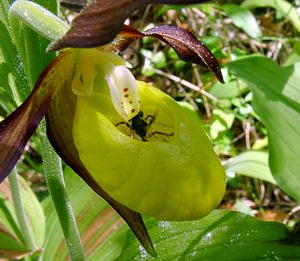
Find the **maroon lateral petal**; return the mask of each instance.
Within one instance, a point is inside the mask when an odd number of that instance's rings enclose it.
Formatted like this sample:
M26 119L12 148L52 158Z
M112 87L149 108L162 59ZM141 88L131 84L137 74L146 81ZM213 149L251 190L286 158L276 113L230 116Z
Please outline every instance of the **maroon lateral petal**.
M14 167L21 155L27 142L34 132L47 110L51 100L57 90L60 86L56 80L54 85L54 79L58 79L60 81L64 78L63 76L66 72L66 70L62 71L57 71L57 67L61 66L64 62L66 51L64 54L57 57L51 62L41 74L30 96L12 113L0 123L0 183L6 178Z
M203 64L209 69L214 72L218 80L222 83L224 83L223 77L218 62L214 56L208 48L201 42L190 32L182 28L177 27L168 25L154 27L144 32L145 35L159 39L163 41L172 47L175 51L179 57L182 60L198 64Z
M116 52L124 51L133 41L146 36L155 38L160 40L166 43L172 47L180 58L185 61L194 63L204 65L210 70L214 72L218 80L222 83L224 83L223 77L217 60L209 49L201 42L190 32L182 28L177 27L168 25L158 26L148 30L144 32L140 32L134 28L124 25L122 30L111 44L110 43L110 48Z
M125 25L123 25L123 27L121 31L119 33L114 39L108 46L113 52L118 53L125 50L128 46L136 40L141 38L145 37L145 34L144 33L139 31L132 27Z
M57 153L63 160L67 164L99 195L111 205L127 223L130 227L147 252L153 256L156 256L156 253L147 230L139 213L136 212L130 209L111 198L93 178L83 164L80 159L73 137L73 121L76 103L76 98L71 89L71 80L65 82L63 88L60 88L53 99L46 115L47 129L47 135L53 147Z
M208 0L133 0L92 0L87 6L72 22L69 31L61 38L53 42L49 45L48 50L58 50L67 47L96 47L111 42L121 29L126 18L130 16L131 13L137 9L143 8L149 4L192 4L205 2Z

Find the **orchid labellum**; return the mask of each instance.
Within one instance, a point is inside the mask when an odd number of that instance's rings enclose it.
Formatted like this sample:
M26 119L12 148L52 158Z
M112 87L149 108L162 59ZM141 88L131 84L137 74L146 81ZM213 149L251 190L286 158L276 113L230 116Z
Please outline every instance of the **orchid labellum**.
M46 115L48 137L56 151L66 163L102 197L112 205L131 227L142 243L147 246L148 236L139 213L147 214L162 220L191 220L200 218L206 215L220 203L225 189L225 178L224 171L208 138L199 124L171 98L159 90L145 83L136 81L128 68L128 63L117 54L135 40L147 36L159 39L172 47L181 59L204 65L214 72L219 81L223 82L221 71L215 58L205 45L197 40L195 36L183 29L171 26L159 26L144 32L122 25L123 21L134 9L142 7L151 2L173 2L169 1L117 1L117 8L112 1L94 1L75 19L68 32L50 45L49 49L56 50L63 48L58 55L41 74L30 96L20 107L0 123L0 181L6 178L16 163L22 152L26 143L37 127L41 119ZM95 21L118 11L121 7L129 6L123 14L113 23ZM172 1L176 3L190 3L202 1ZM65 47L90 47L85 49Z

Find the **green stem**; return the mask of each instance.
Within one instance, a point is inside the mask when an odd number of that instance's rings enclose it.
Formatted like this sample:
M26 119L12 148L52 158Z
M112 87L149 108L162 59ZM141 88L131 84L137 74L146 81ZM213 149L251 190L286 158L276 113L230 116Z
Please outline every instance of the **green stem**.
M73 261L78 261L85 260L83 249L80 238L73 211L69 200L67 195L64 181L63 176L62 168L60 159L52 147L47 138L45 128L45 122L43 121L40 126L39 131L39 136L41 141L42 147L43 161L45 176L50 195L54 204L59 220L61 224L70 256Z
M13 203L16 215L22 234L25 246L29 249L34 250L36 247L32 237L28 222L26 216L21 196L20 188L18 179L18 175L16 170L15 167L9 176L9 181L11 193L12 195Z

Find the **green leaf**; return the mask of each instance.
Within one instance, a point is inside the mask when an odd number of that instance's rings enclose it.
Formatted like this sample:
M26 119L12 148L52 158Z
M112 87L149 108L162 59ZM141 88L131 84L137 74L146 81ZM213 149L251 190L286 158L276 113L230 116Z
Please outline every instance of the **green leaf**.
M229 129L230 129L233 123L235 118L234 114L230 111L226 111L218 109L214 109L212 113L212 122L210 125L210 137L214 140L222 133L223 133Z
M28 249L12 235L7 230L2 228L0 223L0 256L4 256L8 258L17 258L30 252L32 251Z
M274 184L276 184L276 182L273 177L270 171L268 163L268 154L267 152L257 151L249 151L241 154L237 156L227 163L224 167L227 173L228 172L232 172L255 178L264 180Z
M206 217L200 220L189 222L163 222L147 218L146 225L155 244L158 254L158 259L151 258L142 248L128 227L110 207L103 201L76 175L68 169L65 173L66 186L70 197L85 249L87 260L156 260L237 260L271 260L276 258L284 260L299 260L300 256L298 243L299 239L282 224L277 222L264 222L250 216L240 213L221 210L214 211ZM59 224L51 203L48 198L43 204L48 218L47 223L47 232L43 256L44 260L65 260L67 254L61 230Z
M115 211L107 204L88 186L73 172L68 168L64 171L67 193L72 205L77 223L85 250L85 254L88 260L112 260L120 254L125 239L124 237L126 233L130 233L129 228ZM61 227L59 226L59 222L52 203L49 197L43 202L44 209L47 219L47 231L43 255L43 260L65 260L68 254ZM111 234L114 233L114 245L111 241Z
M300 62L287 67L280 67L270 59L258 56L251 56L246 58L233 62L228 65L231 70L239 77L246 81L253 92L253 107L267 128L269 141L269 163L271 171L278 185L287 193L298 201L300 201L299 187L300 185L300 162L298 156L300 153L300 145L298 142L300 135L300 130L298 127L300 120Z
M6 63L5 62L1 62L3 63L0 63L0 87L1 105L2 107L6 107L7 108L6 111L7 113L13 110L17 105L13 97L12 89L10 87L9 73L9 69Z
M211 88L209 91L209 93L219 99L227 99L237 97L241 97L243 93L245 93L248 89L246 85L243 82L234 80L235 81L226 81L225 84L221 84L220 82L216 82Z
M9 25L8 16L8 12L10 4L11 4L12 0L4 0L0 1L0 21L2 21L5 25L7 28Z
M253 14L248 10L237 5L231 4L226 4L222 6L223 9L231 19L233 24L237 27L238 27L245 31L250 37L255 38L261 37L262 35L261 31L259 27Z
M164 68L167 64L166 60L166 56L165 56L164 52L160 51L156 53L155 53L151 51L146 49L142 49L141 52L145 57L145 58L149 60L154 67L159 68Z
M58 5L59 1L55 0L35 0L32 2L34 2L42 6L48 10L49 11L56 15L59 13L59 9Z
M261 139L257 139L252 146L252 149L255 150L260 150L266 148L268 145L268 137L266 136Z
M293 45L293 49L292 51L287 58L284 63L284 67L285 66L291 65L297 62L300 62L300 42L296 42L294 46Z
M25 75L23 66L22 64L14 42L8 29L2 21L0 21L0 32L1 30L0 39L0 49L5 63L8 70L12 75L14 80L14 84L11 83L7 86L5 86L5 90L11 99L14 99L15 103L20 104L22 100L26 98L29 92L29 88L27 80Z
M158 68L163 68L168 65L167 64L165 53L162 51L160 51L152 55L152 57L151 61L157 69Z
M21 194L26 214L29 221L31 225L31 229L33 238L37 246L42 247L43 241L44 243L45 233L45 229L46 225L44 213L41 205L34 193L24 179L20 178L19 177L21 188Z
M15 238L17 242L21 242L22 235L18 227L14 211L12 204L9 200L10 195L9 194L9 189L7 181L6 183L1 184L0 189L0 221L1 233L12 238ZM2 248L4 243L0 243L0 249L5 249L3 248Z
M241 6L248 9L259 7L271 7L282 13L285 16L287 16L297 30L300 31L300 21L299 16L296 9L293 5L288 2L284 0L259 0L261 1L253 0L247 0L243 2Z
M158 255L158 260L162 261L167 260L220 260L224 261L229 260L233 261L248 260L299 260L300 256L298 242L299 238L292 234L283 224L276 222L264 222L245 214L220 210L216 210L206 217L200 220L192 222L161 222L154 220L147 220L146 224L154 242ZM122 253L116 260L156 260L148 255L134 242L132 237L128 237Z
M23 238L18 226L17 221L14 210L7 178L0 186L0 254L4 252L6 256L17 256L25 254L31 252L32 250L26 248L22 242ZM41 248L44 241L45 233L45 219L42 207L35 195L29 186L23 178L19 176L20 183L21 187L21 194L24 205L25 212L29 222L32 233L33 238L37 247Z
M51 19L46 11L44 17L42 12L35 16L34 17L35 11L33 7L36 6L30 2L24 1L16 1L13 5L10 10L10 16L11 34L13 35L15 44L16 44L28 81L31 87L33 86L35 82L38 78L41 72L55 55L54 53L46 53L46 48L49 42L32 29L25 23L31 24L29 23L40 23L40 20L37 18ZM55 10L56 1L51 1L53 2L47 6ZM18 14L18 6L24 7ZM43 1L46 5L50 1ZM17 88L21 88L23 87L17 84ZM21 12L23 16L19 15ZM26 12L23 12L25 8ZM20 64L14 65L16 66Z

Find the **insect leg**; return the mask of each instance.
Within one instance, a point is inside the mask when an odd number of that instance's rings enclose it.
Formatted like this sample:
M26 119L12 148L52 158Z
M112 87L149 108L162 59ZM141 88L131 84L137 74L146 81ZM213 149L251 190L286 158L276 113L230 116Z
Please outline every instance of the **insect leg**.
M125 122L120 122L114 125L116 126L116 127L123 124L127 126L127 127L131 129L131 125L129 123Z

